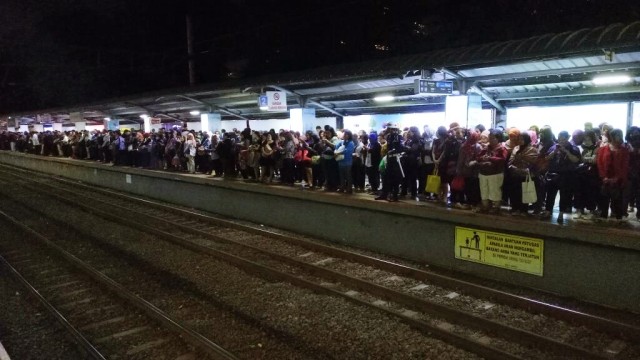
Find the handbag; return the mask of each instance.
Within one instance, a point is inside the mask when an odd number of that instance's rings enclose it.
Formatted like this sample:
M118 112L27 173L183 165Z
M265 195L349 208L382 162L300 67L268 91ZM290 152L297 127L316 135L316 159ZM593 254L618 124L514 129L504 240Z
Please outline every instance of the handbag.
M386 172L387 160L387 156L385 155L381 160L379 164L378 169L380 173L384 173Z
M546 183L551 183L557 185L560 181L560 174L558 173L551 172L547 172L545 175L544 179Z
M451 190L459 192L461 192L465 190L465 179L464 177L460 175L456 175L451 182L450 187L451 185Z
M531 180L530 174L527 174L524 182L522 182L522 204L531 204L537 202L537 194L534 181Z
M575 173L581 175L585 174L591 171L591 165L586 163L582 163L578 165L575 170Z
M438 169L437 166L434 170L433 174L427 176L427 180L425 190L425 192L430 193L434 193L438 194L440 192L441 180L440 176L438 174Z

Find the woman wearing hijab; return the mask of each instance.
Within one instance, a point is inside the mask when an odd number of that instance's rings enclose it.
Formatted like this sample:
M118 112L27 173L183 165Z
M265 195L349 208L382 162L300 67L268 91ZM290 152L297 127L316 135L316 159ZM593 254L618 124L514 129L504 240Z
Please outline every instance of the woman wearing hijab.
M598 148L598 141L596 133L592 130L586 130L584 133L584 138L581 145L581 152L582 162L578 167L576 173L576 189L574 195L574 206L576 209L576 213L573 218L578 219L589 220L593 219L594 214L598 201L598 195L600 192L600 180L596 164L596 159ZM585 209L589 211L585 213Z
M564 213L571 213L573 205L573 194L575 186L575 180L574 176L576 168L580 162L581 155L579 149L574 145L569 142L569 132L563 131L558 134L558 142L550 148L546 155L548 162L548 169L545 181L545 190L546 194L545 205L545 209L541 215L542 219L550 218L557 194L560 193L559 214L557 219L558 223L564 223Z
M475 209L476 212L482 212L487 211L492 213L499 214L502 197L502 189L507 151L504 147L502 141L503 134L501 130L495 129L491 129L489 135L489 142L487 147L480 154L477 161L471 161L469 165L473 166L477 164L479 173L480 192L482 201L482 205Z
M368 134L369 140L367 145L365 155L366 153L365 163L366 173L370 187L371 194L377 194L379 190L380 184L380 175L379 166L382 158L381 153L381 145L378 140L378 136L377 132L373 131Z
M465 142L461 146L457 163L456 176L464 178L464 189L456 189L452 186L451 192L452 202L454 202L454 207L466 210L478 206L481 200L477 167L470 164L472 161L476 161L483 148L478 143L481 134L475 131L469 131Z
M509 186L505 188L511 203L511 214L516 216L521 215L528 215L528 208L529 204L522 202L522 184L528 176L530 177L538 156L537 149L531 145L531 138L528 132L521 132L518 138L519 144L514 147L511 156L508 161L508 166L507 171L511 180Z
M411 194L411 198L419 201L418 194L417 179L418 181L418 172L424 148L424 142L419 131L418 127L413 126L409 128L406 141L404 145L406 149L403 166L405 176L403 189L402 190L401 195L406 195L409 191Z
M352 133L348 130L344 130L343 135L343 140L339 142L336 148L335 153L338 159L337 158L339 178L339 187L344 193L351 194L353 193L353 180L352 176L353 154L355 148L355 144Z
M618 223L622 223L622 219L625 209L623 209L623 192L628 181L629 161L629 151L627 147L623 146L623 134L621 129L615 129L608 132L607 137L608 141L606 145L600 147L597 154L597 164L598 170L602 184L600 204L601 218L605 220L608 216L609 207L611 207L611 217L614 217Z
M432 156L433 144L433 133L429 126L425 124L424 129L422 136L424 146L422 154L422 163L420 166L418 178L418 187L419 193L427 196L427 200L432 200L430 194L426 194L425 190L426 184L426 180L428 175L432 174L435 166Z

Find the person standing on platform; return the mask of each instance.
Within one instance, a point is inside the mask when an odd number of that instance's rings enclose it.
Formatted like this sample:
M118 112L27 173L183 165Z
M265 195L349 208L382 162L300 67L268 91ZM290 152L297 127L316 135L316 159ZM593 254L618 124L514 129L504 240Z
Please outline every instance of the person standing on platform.
M339 187L344 193L351 194L353 193L353 180L352 176L353 154L355 149L355 145L352 132L348 130L344 130L343 135L343 140L337 144L335 152L336 157L340 157L337 159L339 178Z
M222 176L222 165L221 161L220 156L217 149L220 143L219 136L217 133L211 134L210 154L211 168L210 175L215 176L213 177L218 177Z
M352 174L354 187L357 192L364 192L365 187L366 171L365 165L366 157L366 150L368 143L368 136L365 131L361 131L358 133L357 140L354 155L352 169Z
M324 149L322 155L322 160L321 160L323 172L325 176L325 180L324 191L336 191L339 183L339 174L338 165L334 157L336 146L340 141L334 129L330 127L325 128L324 136L321 139Z
M193 134L188 132L184 146L184 154L187 160L187 169L190 174L195 174L195 164L196 146L196 142Z
M418 182L419 170L422 163L424 148L425 146L424 141L417 126L413 126L409 128L406 142L405 143L406 152L404 166L403 168L406 181L406 188L402 191L401 195L406 195L408 191L414 200L419 201L419 194L418 187Z
M564 222L564 213L572 213L574 190L576 186L575 172L581 160L581 154L579 149L574 145L569 142L569 132L563 131L558 134L558 142L550 148L546 156L549 163L545 184L546 195L545 202L545 210L541 215L542 220L550 218L554 206L557 193L560 192L558 223Z
M584 132L584 138L581 145L581 153L582 163L576 168L576 188L574 194L574 206L576 209L573 219L592 220L594 216L599 198L600 187L600 180L597 169L596 162L597 151L599 149L597 136L593 130L589 129Z
M389 123L386 129L387 159L386 170L384 174L383 188L381 194L374 200L388 200L392 202L398 201L399 187L404 177L403 168L402 170L400 159L405 149L403 145L403 139L401 135L397 124ZM390 194L392 198L388 198Z
M40 142L38 137L38 133L34 131L32 131L31 134L31 142L33 149L33 153L37 155L40 155L41 153L41 147Z
M609 132L607 138L608 142L597 151L597 167L602 183L600 205L599 207L601 212L600 217L605 220L608 217L609 207L611 207L611 217L614 217L618 223L622 223L622 218L624 213L623 204L623 192L628 180L629 162L629 151L627 147L623 146L624 143L622 130L618 129L614 129Z
M126 146L125 141L121 134L119 130L116 130L114 134L115 138L114 140L115 154L115 158L114 165L123 165L126 157Z
M288 186L293 186L295 182L295 163L294 159L296 151L296 148L293 134L289 131L285 131L282 135L282 152L281 150L282 160L281 184Z
M419 194L427 195L425 191L426 184L426 180L428 175L433 173L435 166L432 156L433 142L433 133L428 125L424 125L422 136L424 147L422 153L423 154L421 164L419 168L418 181L418 190ZM429 196L425 199L429 200Z
M625 196L625 200L623 205L623 209L627 209L627 216L635 210L636 212L636 219L640 219L640 212L638 209L638 205L640 205L640 128L636 126L632 126L627 133L627 138L628 142L627 144L630 154L629 177L627 196Z
M507 157L507 151L502 143L503 131L496 129L491 129L489 133L489 142L487 148L480 153L477 161L472 161L468 164L473 167L477 165L479 170L479 176L480 192L482 201L481 205L474 210L477 212L489 212L499 214L502 198L502 189L505 165Z
M364 152L365 156L365 165L366 173L370 187L371 194L378 194L380 183L380 176L379 167L382 156L381 155L381 146L378 140L377 132L373 131L367 136L369 140Z

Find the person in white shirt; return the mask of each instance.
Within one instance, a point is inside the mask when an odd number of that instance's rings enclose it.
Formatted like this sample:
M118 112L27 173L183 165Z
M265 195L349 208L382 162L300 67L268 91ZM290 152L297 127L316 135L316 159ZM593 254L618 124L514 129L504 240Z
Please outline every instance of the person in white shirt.
M32 133L31 140L33 147L34 154L42 154L42 149L41 145L39 141L38 134L37 132L33 131Z
M187 133L187 139L184 145L184 154L187 159L187 168L189 173L194 174L195 172L195 164L196 146L196 142L193 133Z

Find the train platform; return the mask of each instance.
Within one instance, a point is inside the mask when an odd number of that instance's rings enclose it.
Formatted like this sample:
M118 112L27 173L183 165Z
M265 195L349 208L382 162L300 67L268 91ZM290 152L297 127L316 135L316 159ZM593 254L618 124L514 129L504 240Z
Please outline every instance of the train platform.
M110 189L118 190L295 232L337 243L361 248L428 264L444 269L541 290L603 305L640 313L640 284L636 280L640 267L640 226L633 213L625 224L599 223L568 218L560 225L554 219L542 221L535 218L504 215L478 214L465 210L448 208L434 203L406 199L398 202L375 201L373 196L363 193L346 194L304 189L300 186L269 185L241 180L225 180L204 175L111 166L97 162L38 156L0 151L0 163L59 176Z

